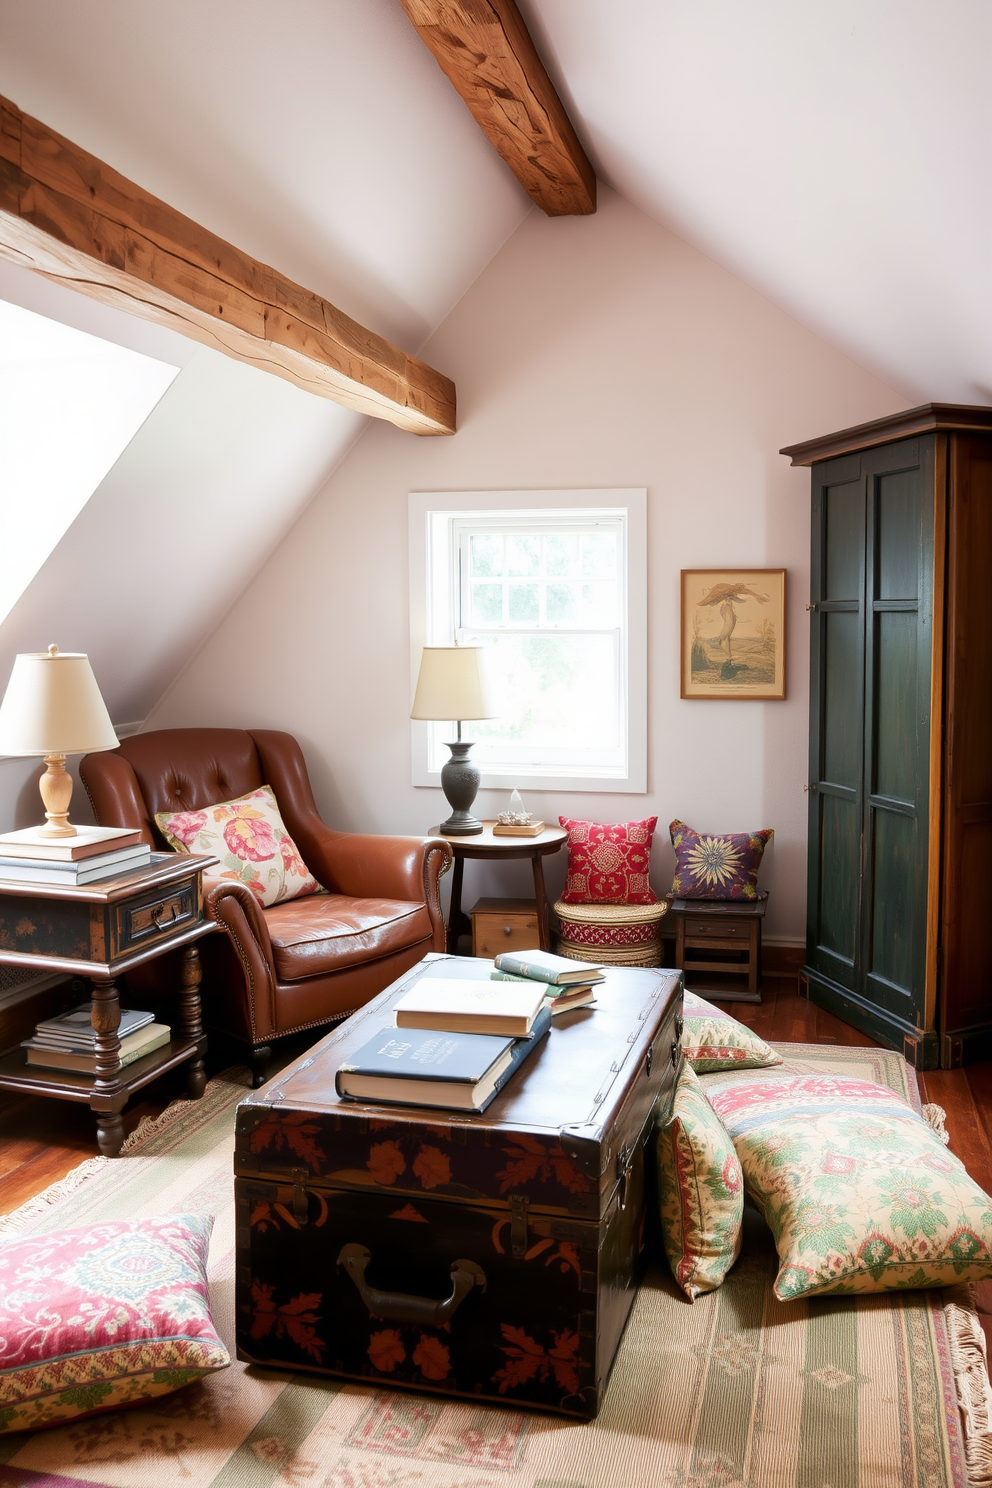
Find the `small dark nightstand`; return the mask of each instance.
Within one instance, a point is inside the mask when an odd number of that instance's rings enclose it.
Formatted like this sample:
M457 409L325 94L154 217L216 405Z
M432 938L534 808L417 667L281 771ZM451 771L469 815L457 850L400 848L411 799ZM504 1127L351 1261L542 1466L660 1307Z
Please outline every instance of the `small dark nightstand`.
M99 1152L116 1157L124 1140L121 1113L131 1094L170 1068L187 1063L187 1095L199 1099L205 1086L204 1054L207 1047L201 1020L199 955L195 941L216 928L203 920L200 886L201 871L218 860L212 857L163 852L152 855L150 866L78 888L0 880L0 964L80 975L92 982L92 1024L96 1032L96 1076L27 1064L24 1050L19 1046L0 1055L0 1088L89 1104L96 1116ZM183 951L176 1024L170 1043L122 1068L117 1030L121 1019L116 977L161 954L182 947Z
M672 900L669 913L676 923L675 965L686 973L686 987L711 999L760 1003L761 934L767 899L766 894L761 899L746 901ZM748 986L739 988L688 978L699 972L746 977Z

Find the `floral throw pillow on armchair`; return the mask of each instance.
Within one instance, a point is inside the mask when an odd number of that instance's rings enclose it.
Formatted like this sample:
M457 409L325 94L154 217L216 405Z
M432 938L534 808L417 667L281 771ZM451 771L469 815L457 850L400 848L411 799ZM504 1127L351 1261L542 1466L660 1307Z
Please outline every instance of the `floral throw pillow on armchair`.
M274 794L270 786L265 786L236 799L199 810L155 813L155 820L166 840L178 851L216 856L220 861L219 876L245 883L263 907L323 891L319 882L311 874L284 825Z
M757 886L757 877L764 849L774 834L773 828L751 833L703 835L676 818L670 825L671 840L676 856L676 870L671 893L675 898L745 901L763 897Z

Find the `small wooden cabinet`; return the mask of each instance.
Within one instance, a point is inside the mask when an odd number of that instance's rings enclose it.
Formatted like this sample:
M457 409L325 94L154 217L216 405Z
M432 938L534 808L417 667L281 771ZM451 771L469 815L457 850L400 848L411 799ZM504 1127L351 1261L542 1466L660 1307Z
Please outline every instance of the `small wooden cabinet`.
M676 927L675 966L685 972L687 989L703 994L710 1000L760 1002L761 931L766 905L766 898L741 902L674 900L669 910ZM701 982L688 979L694 973L706 974ZM734 985L734 977L746 979L746 986ZM714 981L715 976L730 977L730 983Z
M992 624L988 615L992 568L992 408L932 404L783 450L795 464L812 466L811 638L808 891L806 976L811 998L874 1037L903 1050L910 1062L924 1069L992 1056L992 937L988 934L989 865L992 860Z
M476 957L492 958L504 952L540 949L540 922L536 900L504 898L480 898L471 911L472 937L472 955Z

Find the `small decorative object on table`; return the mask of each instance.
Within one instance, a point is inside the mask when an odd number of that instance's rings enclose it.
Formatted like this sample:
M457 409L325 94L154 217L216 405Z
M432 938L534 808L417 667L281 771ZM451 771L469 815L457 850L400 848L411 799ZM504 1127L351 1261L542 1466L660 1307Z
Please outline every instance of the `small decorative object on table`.
M493 829L493 836L516 836L535 837L545 830L545 822L534 820L530 812L525 809L519 792L515 788L511 794L509 808L505 811L498 814Z

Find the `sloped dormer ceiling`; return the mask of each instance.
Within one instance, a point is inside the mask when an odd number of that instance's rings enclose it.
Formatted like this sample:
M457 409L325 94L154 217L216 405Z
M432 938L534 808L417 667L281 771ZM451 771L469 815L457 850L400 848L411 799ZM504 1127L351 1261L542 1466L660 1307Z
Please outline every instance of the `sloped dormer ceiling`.
M0 0L0 93L214 232L322 295L373 330L415 353L532 206L478 130L393 0L297 0L290 6L259 0L172 0L138 5L119 0ZM57 644L89 652L116 722L138 722L207 637L367 422L361 417L224 357L0 262L0 296L181 366L179 376L64 536L0 629L0 689L16 651ZM292 645L292 596L273 595L268 624L279 625ZM343 555L327 552L328 584ZM245 636L246 684L250 674L251 636Z

